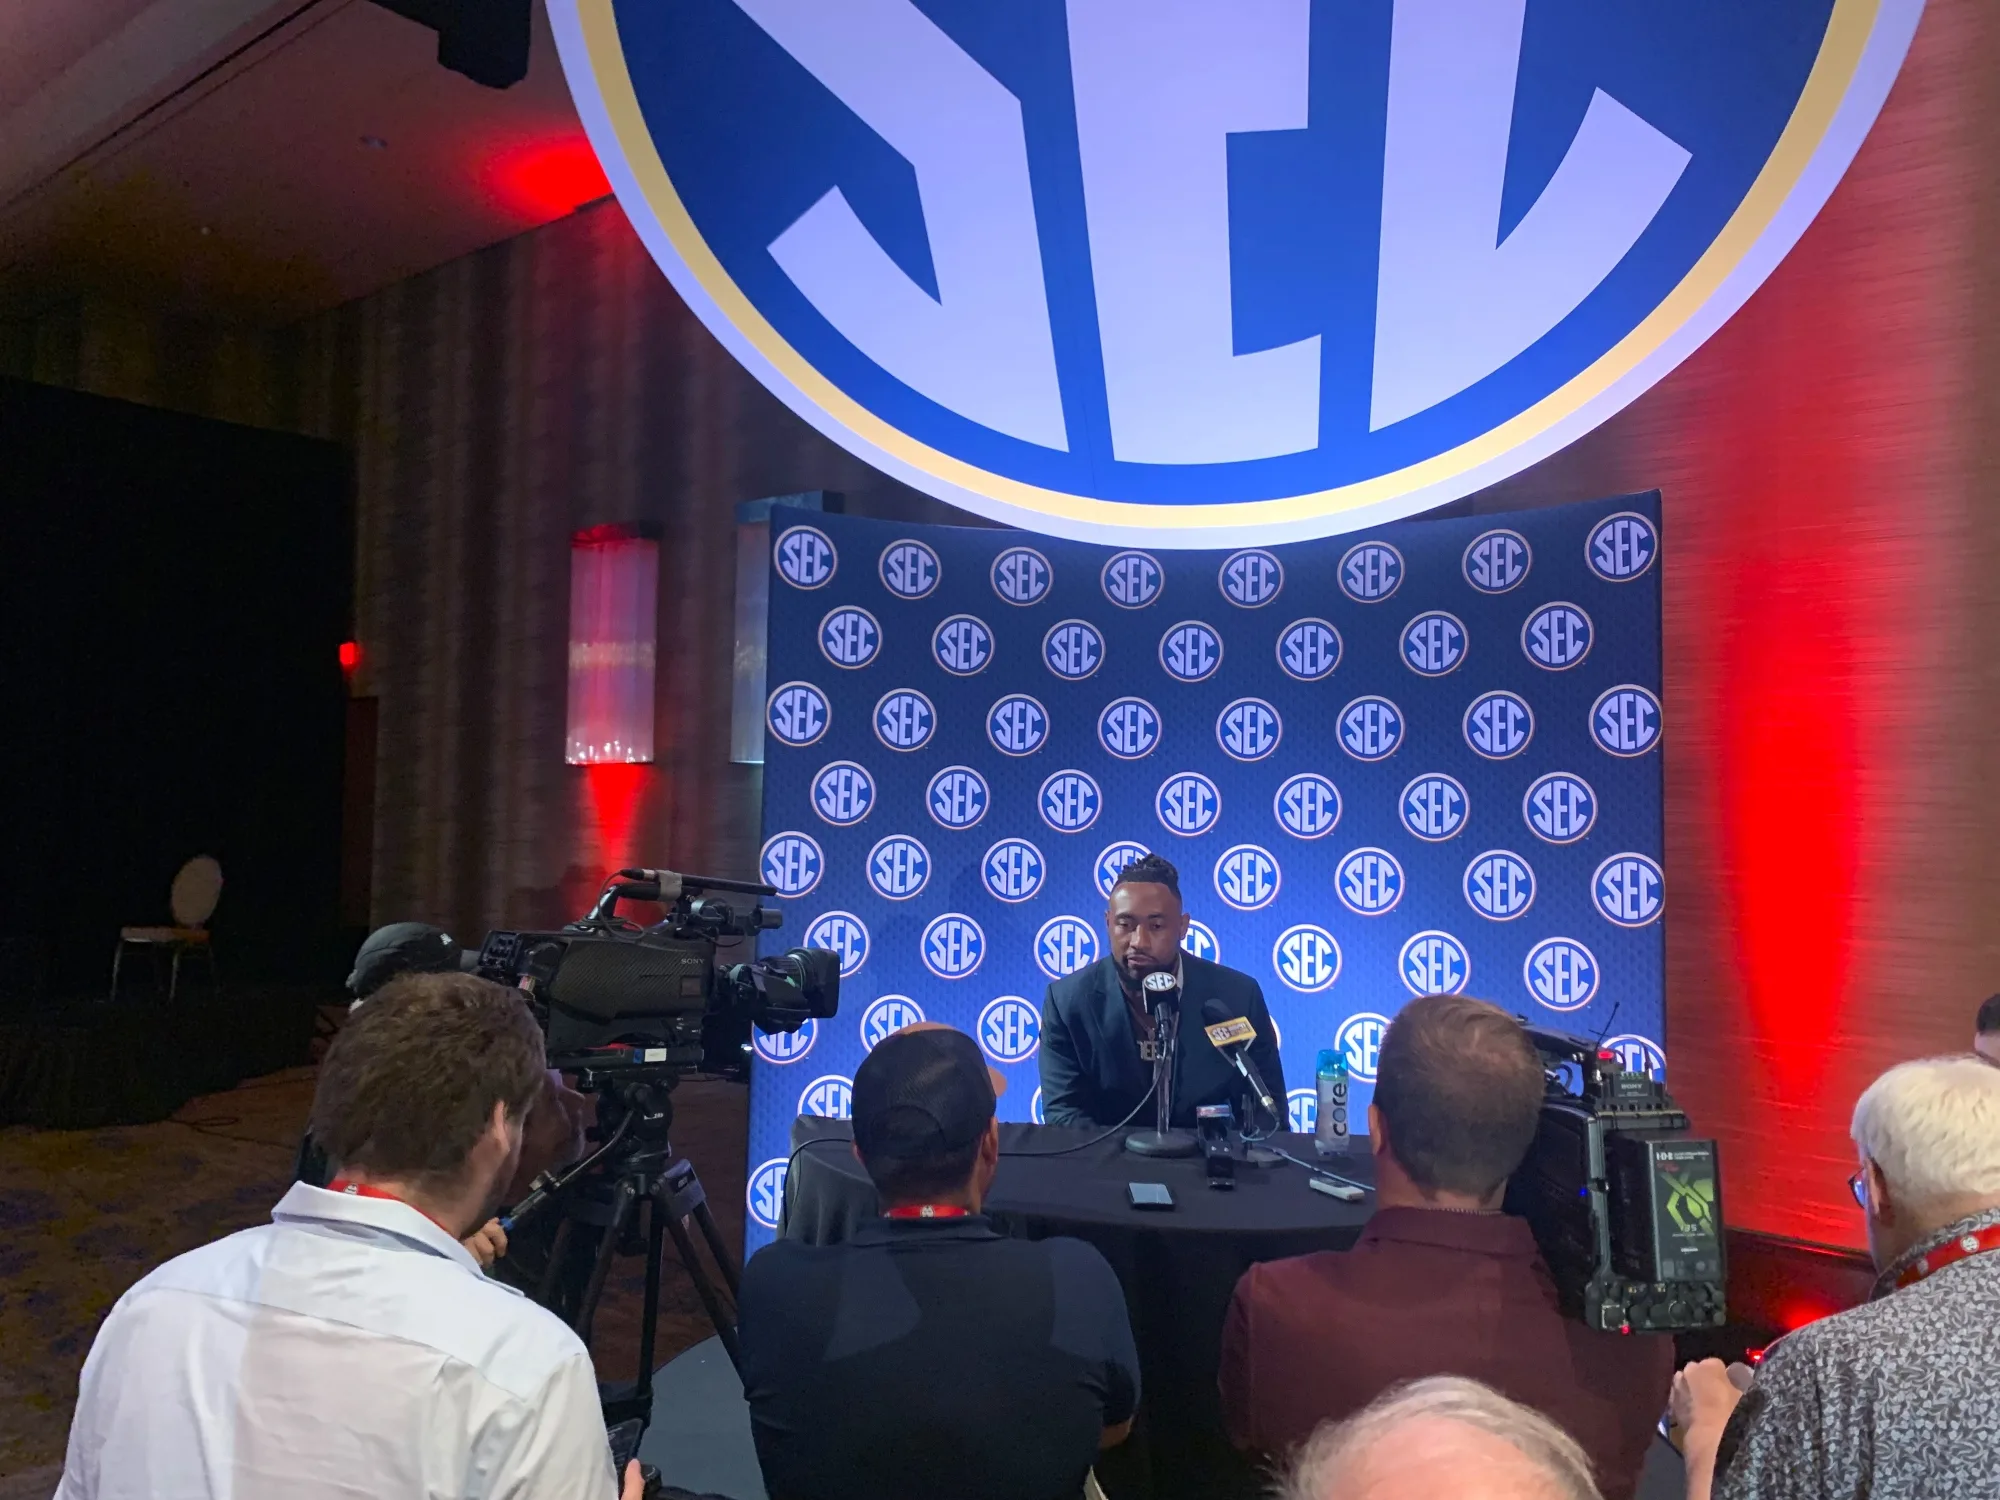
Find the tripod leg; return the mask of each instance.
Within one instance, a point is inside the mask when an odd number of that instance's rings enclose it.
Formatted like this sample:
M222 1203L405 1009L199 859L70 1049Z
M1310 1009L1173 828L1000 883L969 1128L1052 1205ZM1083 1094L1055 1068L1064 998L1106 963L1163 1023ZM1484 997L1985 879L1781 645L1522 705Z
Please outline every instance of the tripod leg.
M634 1210L638 1190L630 1178L620 1178L614 1187L610 1221L599 1244L597 1257L572 1327L588 1347L591 1340L591 1325L626 1221Z
M544 1307L555 1308L553 1300L571 1236L573 1222L565 1216L558 1224L549 1252L547 1261L534 1300Z
M635 1394L644 1391L649 1421L651 1384L654 1372L654 1360L666 1214L665 1208L658 1197L649 1197L648 1236L642 1316Z
M734 1317L718 1293L713 1281L700 1260L692 1239L680 1217L663 1215L667 1232L672 1235L680 1258L701 1299L720 1340L733 1365L741 1369L741 1358Z
M733 1258L728 1254L705 1197L693 1210L693 1217L707 1243L732 1297L740 1296L740 1273Z

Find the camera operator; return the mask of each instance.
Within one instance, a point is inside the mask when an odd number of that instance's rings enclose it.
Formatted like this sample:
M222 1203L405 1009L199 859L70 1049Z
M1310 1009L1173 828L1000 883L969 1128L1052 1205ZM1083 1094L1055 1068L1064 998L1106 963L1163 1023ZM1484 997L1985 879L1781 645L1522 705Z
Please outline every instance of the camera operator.
M296 1182L274 1209L272 1225L246 1230L167 1262L124 1294L99 1331L83 1370L59 1498L284 1495L306 1500L368 1494L607 1500L617 1493L590 1354L554 1315L484 1275L462 1242L491 1215L519 1162L526 1114L545 1086L543 1039L520 994L471 975L404 974L359 1007L332 1043L321 1066L310 1122L336 1173L326 1189ZM623 1500L639 1500L639 1469L628 1466Z
M1413 999L1392 1022L1382 1044L1368 1126L1378 1169L1378 1209L1353 1249L1256 1264L1238 1282L1225 1327L1220 1385L1226 1424L1237 1447L1279 1456L1306 1438L1322 1420L1345 1418L1404 1380L1449 1374L1475 1379L1553 1419L1590 1454L1606 1497L1631 1497L1672 1380L1673 1342L1660 1334L1619 1337L1564 1318L1528 1222L1501 1212L1506 1186L1534 1141L1545 1092L1544 1064L1520 1025L1496 1006L1454 995Z

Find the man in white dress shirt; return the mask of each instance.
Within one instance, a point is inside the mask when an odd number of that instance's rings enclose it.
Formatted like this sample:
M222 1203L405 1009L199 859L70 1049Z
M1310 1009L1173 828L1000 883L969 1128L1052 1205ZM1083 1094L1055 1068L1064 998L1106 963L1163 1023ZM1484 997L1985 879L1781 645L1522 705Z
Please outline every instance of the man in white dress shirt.
M329 1188L295 1184L274 1209L272 1225L246 1230L165 1263L124 1294L100 1329L84 1368L58 1500L327 1500L392 1496L407 1500L611 1500L618 1496L589 1353L570 1328L519 1293L486 1277L461 1241L489 1218L515 1169L526 1111L544 1087L542 1037L519 994L471 975L437 973L399 977L352 1015L322 1062L310 1126L337 1166ZM626 1472L622 1500L639 1500L638 1467Z

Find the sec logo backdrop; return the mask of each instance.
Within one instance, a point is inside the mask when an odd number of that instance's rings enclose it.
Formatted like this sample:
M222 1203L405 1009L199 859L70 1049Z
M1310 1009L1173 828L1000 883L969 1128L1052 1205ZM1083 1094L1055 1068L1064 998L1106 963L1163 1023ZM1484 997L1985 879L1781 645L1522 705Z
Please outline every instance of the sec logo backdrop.
M1081 0L1036 5L946 0L549 0L550 16L577 107L627 215L691 309L753 374L811 424L881 470L989 517L1044 532L1129 546L1227 546L1330 534L1410 514L1495 482L1575 439L1656 383L1735 311L1803 232L1850 162L1900 67L1923 0L1701 0L1611 6L1586 0ZM1276 587L1244 570L1236 581L1247 608ZM801 555L801 588L831 564Z

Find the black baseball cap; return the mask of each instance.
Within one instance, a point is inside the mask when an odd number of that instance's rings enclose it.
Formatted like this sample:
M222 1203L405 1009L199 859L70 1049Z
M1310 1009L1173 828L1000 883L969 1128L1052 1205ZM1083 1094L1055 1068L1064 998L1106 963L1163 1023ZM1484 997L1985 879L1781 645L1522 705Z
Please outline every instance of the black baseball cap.
M946 1155L978 1140L995 1114L995 1092L989 1071L976 1043L965 1033L941 1026L904 1029L879 1042L857 1069L851 1095L854 1140L863 1157L923 1158Z
M465 952L447 932L433 925L416 922L400 922L386 925L372 932L358 950L345 986L358 999L365 999L395 976L410 972L446 972L472 968L478 954Z

